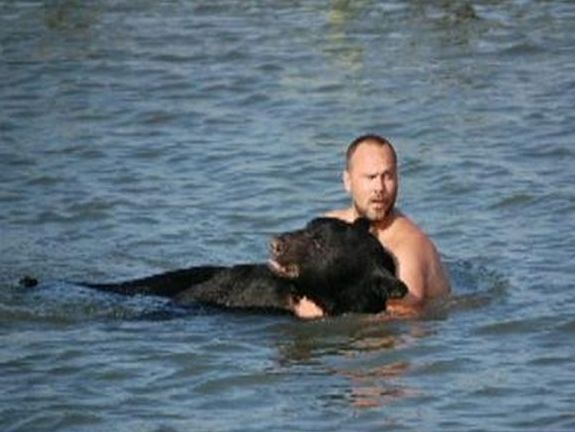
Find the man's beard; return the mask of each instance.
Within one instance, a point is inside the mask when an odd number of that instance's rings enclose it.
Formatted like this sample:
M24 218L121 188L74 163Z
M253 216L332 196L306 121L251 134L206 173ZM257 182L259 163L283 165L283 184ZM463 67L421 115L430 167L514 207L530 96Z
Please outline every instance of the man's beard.
M389 201L385 202L386 206L375 206L371 205L373 200L370 200L365 208L361 208L355 201L354 206L358 215L366 218L372 222L379 222L386 219L393 211L395 204L395 196ZM381 200L377 200L378 202Z

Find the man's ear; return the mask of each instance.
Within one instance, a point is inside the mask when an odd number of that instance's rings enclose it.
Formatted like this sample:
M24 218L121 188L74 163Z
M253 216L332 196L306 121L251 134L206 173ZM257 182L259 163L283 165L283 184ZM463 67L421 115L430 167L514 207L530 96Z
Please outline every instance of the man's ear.
M345 189L348 194L351 194L351 180L350 175L347 169L345 170L344 170L342 174L342 178L344 186Z

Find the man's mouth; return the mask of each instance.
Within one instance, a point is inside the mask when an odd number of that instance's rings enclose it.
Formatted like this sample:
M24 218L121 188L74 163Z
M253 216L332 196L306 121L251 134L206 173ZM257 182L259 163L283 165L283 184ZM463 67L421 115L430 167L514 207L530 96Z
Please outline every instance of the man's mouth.
M268 259L268 266L272 272L280 276L285 278L294 279L299 276L299 267L295 264L291 264L283 265L273 259Z
M387 205L387 201L383 199L373 199L369 201L373 206L380 207L384 207Z

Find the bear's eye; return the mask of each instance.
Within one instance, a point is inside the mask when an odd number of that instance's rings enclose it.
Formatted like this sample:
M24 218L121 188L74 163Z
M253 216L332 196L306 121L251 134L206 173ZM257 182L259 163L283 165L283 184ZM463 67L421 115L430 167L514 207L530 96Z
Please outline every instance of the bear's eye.
M322 244L321 237L318 235L312 235L311 238L311 242L313 246L313 248L317 250L321 250L323 246Z

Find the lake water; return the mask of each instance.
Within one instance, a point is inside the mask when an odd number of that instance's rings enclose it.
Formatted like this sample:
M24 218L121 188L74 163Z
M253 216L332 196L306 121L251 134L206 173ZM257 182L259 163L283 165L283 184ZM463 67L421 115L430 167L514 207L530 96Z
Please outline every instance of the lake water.
M575 4L569 1L518 0L422 1L276 0L132 1L17 0L0 3L0 431L416 431L575 430L575 167ZM400 207L431 235L447 262L455 293L444 311L424 319L383 322L368 316L347 316L311 322L281 317L219 312L200 308L184 313L157 299L128 298L86 291L59 281L28 291L16 283L26 273L44 280L121 280L194 265L263 261L270 234L299 227L316 215L348 204L340 179L344 149L356 135L372 131L389 137L399 150L401 176Z

